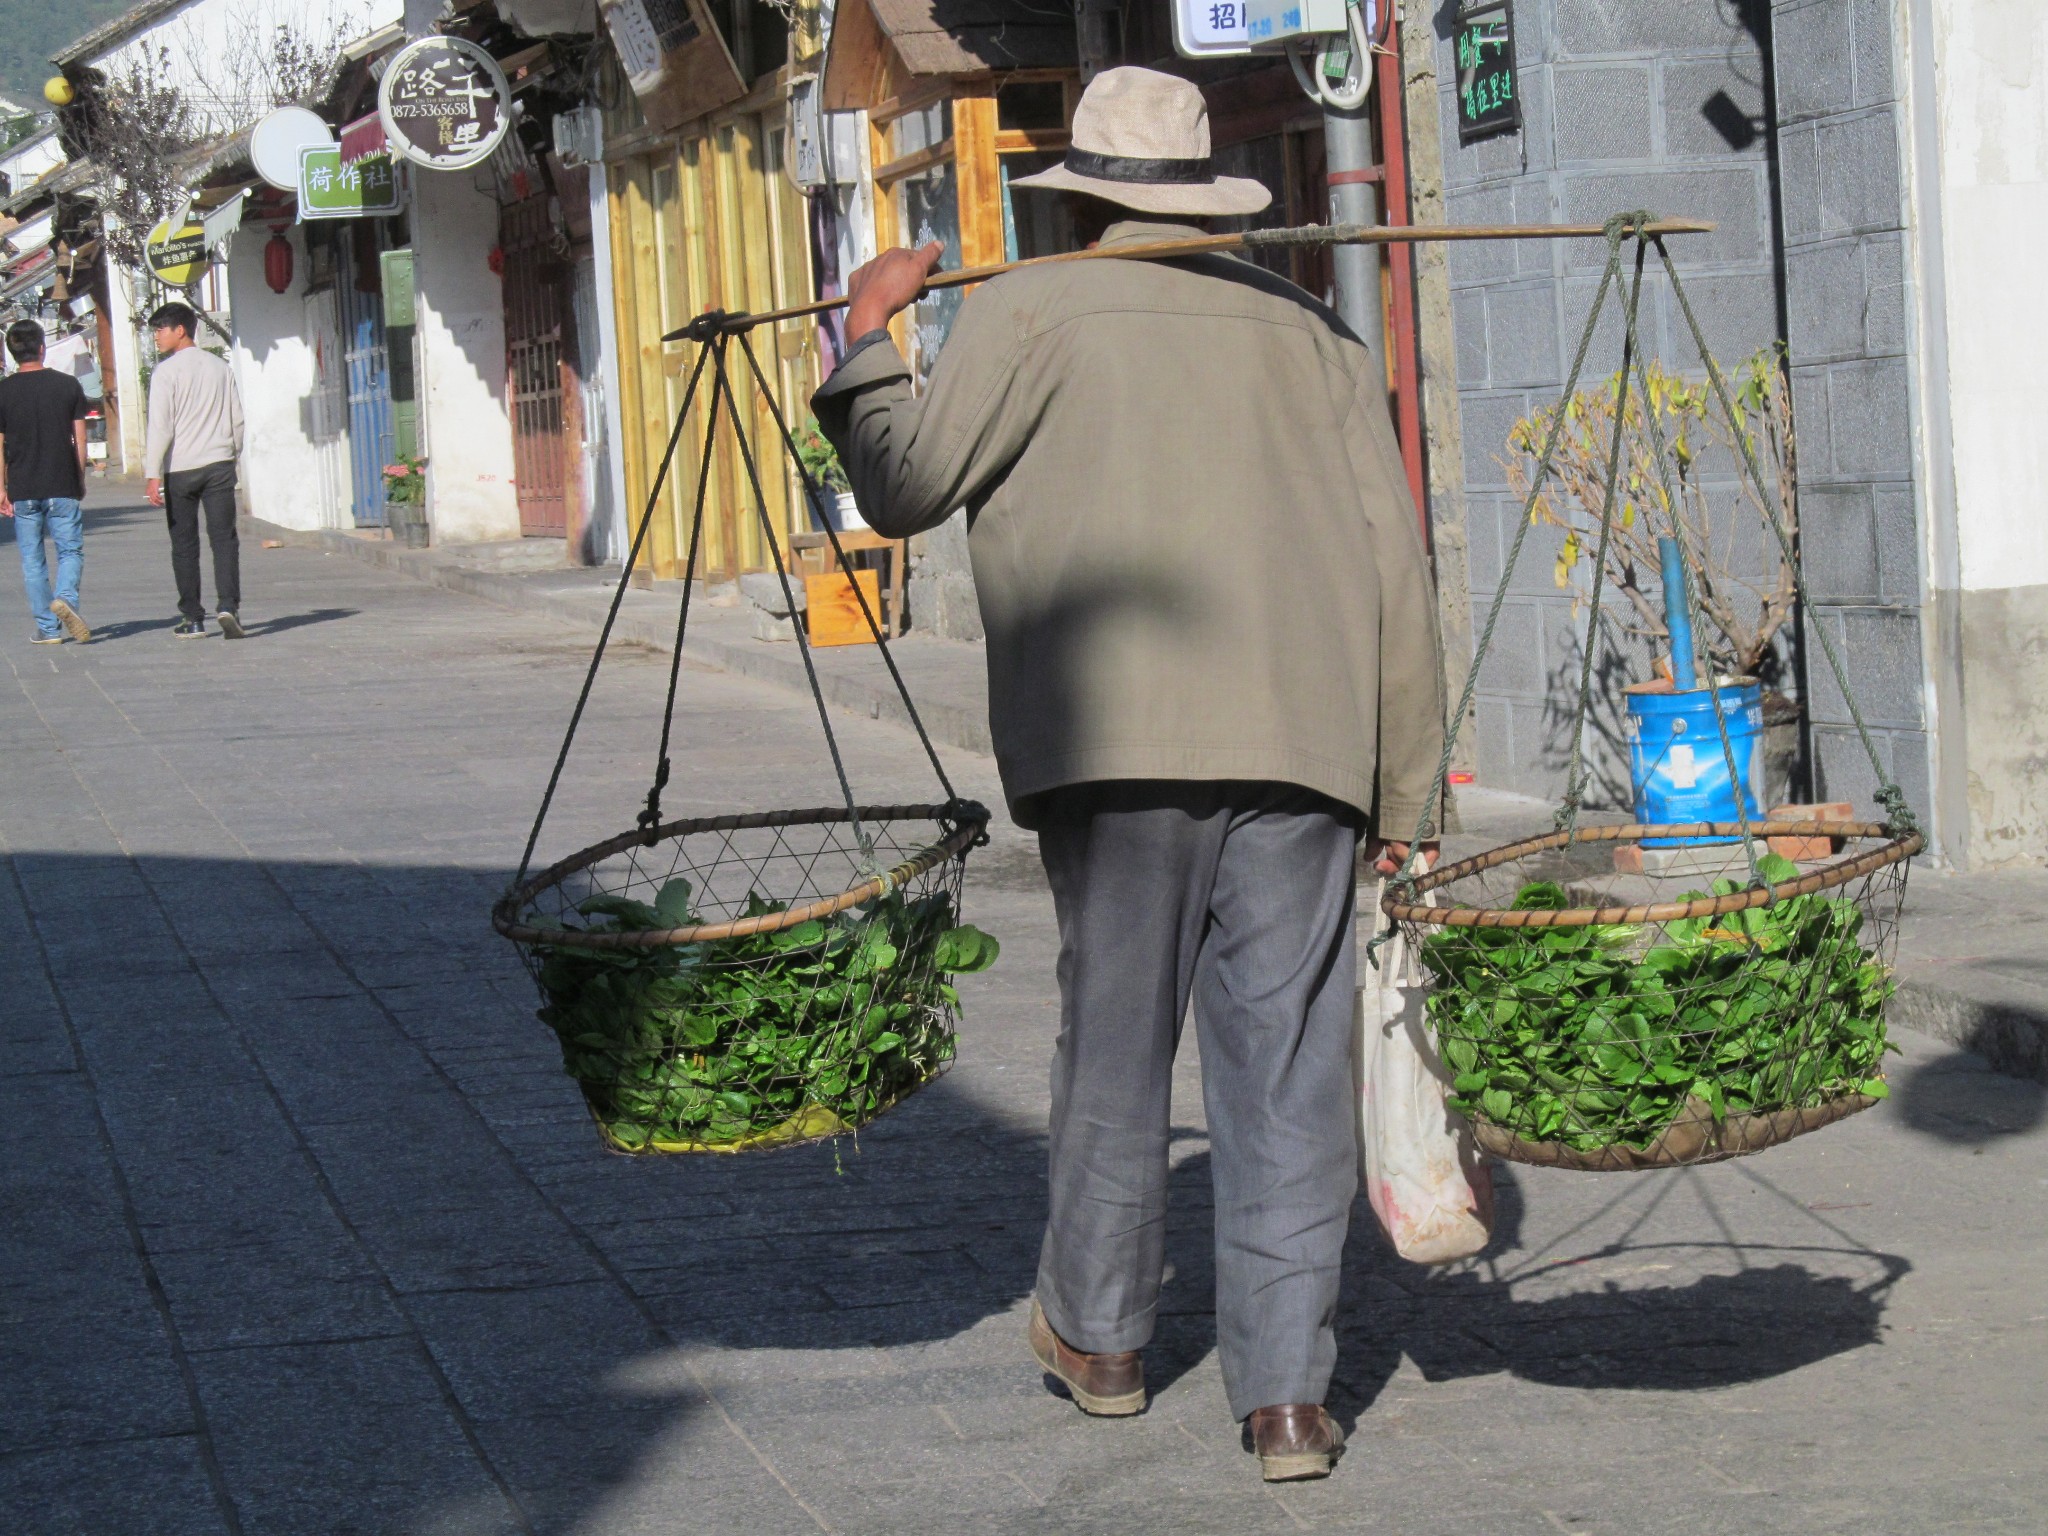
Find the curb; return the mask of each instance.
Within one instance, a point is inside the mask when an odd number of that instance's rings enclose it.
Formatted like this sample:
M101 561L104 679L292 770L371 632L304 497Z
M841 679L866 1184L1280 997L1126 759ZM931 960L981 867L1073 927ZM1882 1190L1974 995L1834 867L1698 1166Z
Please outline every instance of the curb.
M290 530L258 519L245 518L250 534L301 547L312 547L521 612L539 613L596 635L603 625L584 605L535 590L515 577L464 567L432 550L411 549L387 541L362 539L334 530ZM684 656L714 669L768 683L809 698L812 685L792 645L785 656L768 647L693 635L685 637ZM914 729L909 712L895 690L859 679L821 671L818 685L829 703L851 714ZM919 715L935 742L987 756L994 754L988 723L982 712L942 702L920 702ZM673 645L673 623L622 610L612 630L613 643L636 643L667 655Z
M1998 1073L2048 1084L2048 1009L2027 1000L1979 997L1964 991L1902 976L1887 1011L1888 1022L1977 1053Z

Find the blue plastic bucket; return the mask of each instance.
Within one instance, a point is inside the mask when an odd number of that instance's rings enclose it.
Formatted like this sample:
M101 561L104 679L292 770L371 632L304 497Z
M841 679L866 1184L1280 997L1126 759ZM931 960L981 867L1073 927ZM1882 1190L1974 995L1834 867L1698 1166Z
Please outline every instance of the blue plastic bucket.
M1630 691L1627 697L1627 724L1635 815L1638 823L1660 825L1738 821L1735 785L1731 781L1711 693L1704 688L1685 691ZM1742 785L1746 815L1757 819L1764 766L1761 688L1752 680L1725 681L1718 690L1734 762L1747 781ZM1738 843L1737 837L1645 838L1645 848Z

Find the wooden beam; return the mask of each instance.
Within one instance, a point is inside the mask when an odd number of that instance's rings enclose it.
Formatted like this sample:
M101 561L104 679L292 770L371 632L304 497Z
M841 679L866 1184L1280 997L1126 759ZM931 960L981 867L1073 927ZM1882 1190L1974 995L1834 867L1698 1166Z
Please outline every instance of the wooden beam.
M1001 183L997 160L997 100L993 93L956 97L953 105L957 203L961 242L959 259L965 267L1000 264L1006 257Z
M994 150L998 155L1028 153L1044 153L1063 152L1070 146L1071 134L1064 130L1036 129L998 129L994 137Z
M955 138L949 137L939 143L880 166L872 174L877 187L909 177L952 158L954 154Z

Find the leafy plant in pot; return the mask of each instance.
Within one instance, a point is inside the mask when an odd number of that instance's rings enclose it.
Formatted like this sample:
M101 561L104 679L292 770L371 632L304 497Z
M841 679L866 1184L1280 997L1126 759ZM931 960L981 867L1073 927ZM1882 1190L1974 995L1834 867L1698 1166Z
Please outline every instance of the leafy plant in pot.
M384 466L382 470L388 521L394 537L412 547L424 547L427 543L427 525L424 507L426 495L425 476L426 459L419 457L408 457Z
M1614 609L1622 633L1668 653L1670 639L1663 608L1659 535L1671 534L1682 544L1701 620L1696 637L1709 674L1763 679L1767 803L1791 798L1801 707L1771 684L1784 673L1776 643L1794 616L1797 600L1796 572L1768 528L1774 523L1785 532L1785 547L1797 547L1796 450L1789 383L1782 347L1771 345L1725 370L1737 419L1732 430L1713 408L1711 385L1666 372L1653 361L1630 383L1623 423L1623 451L1604 580L1622 600ZM1552 575L1558 589L1582 589L1596 549L1619 391L1618 374L1513 423L1502 463L1515 490L1526 497L1530 475L1560 411L1565 419L1550 478L1531 517L1565 531ZM1738 432L1773 485L1769 506L1746 479L1731 473L1740 453ZM1674 479L1668 488L1658 467L1657 442L1661 436Z
M860 514L850 486L850 481L834 447L821 431L816 418L812 417L793 434L798 458L809 483L815 515L825 525L841 533L862 529L867 526Z

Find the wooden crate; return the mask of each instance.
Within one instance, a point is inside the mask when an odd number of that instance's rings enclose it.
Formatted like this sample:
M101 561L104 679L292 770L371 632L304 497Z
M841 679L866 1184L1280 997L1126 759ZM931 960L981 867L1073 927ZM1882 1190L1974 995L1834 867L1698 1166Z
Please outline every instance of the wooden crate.
M804 576L809 643L817 647L872 643L874 634L864 616L855 587L856 581L871 613L881 620L879 573L870 569L859 570L850 577L843 572Z

